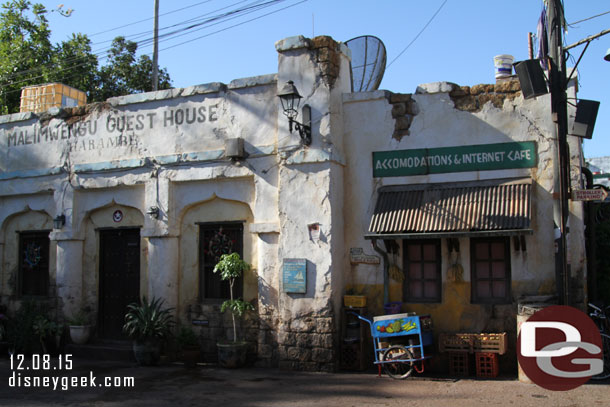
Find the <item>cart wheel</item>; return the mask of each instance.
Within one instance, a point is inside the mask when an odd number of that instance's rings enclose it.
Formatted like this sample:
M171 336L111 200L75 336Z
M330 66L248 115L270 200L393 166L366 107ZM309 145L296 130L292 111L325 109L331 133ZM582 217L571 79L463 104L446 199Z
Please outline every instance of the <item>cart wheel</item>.
M411 375L413 371L414 361L408 360L414 358L411 349L405 347L400 345L394 345L389 348L383 353L382 358L383 361L393 360L397 362L393 363L383 363L384 371L391 377L395 379L404 379Z

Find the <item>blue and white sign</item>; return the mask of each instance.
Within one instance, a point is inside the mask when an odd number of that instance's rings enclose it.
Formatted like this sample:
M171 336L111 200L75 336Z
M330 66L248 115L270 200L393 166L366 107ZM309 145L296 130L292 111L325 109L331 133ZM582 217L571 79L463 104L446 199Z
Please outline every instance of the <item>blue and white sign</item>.
M306 282L307 274L306 259L284 259L283 264L283 291L287 293L306 293Z

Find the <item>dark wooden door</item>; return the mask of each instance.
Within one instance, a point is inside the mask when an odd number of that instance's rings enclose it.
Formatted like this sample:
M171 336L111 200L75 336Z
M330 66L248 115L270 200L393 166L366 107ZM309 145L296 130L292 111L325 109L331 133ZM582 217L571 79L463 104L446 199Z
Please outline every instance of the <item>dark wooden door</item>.
M140 229L113 229L113 230L100 230L99 314L98 336L103 339L127 339L122 332L122 328L128 304L139 301L140 287Z

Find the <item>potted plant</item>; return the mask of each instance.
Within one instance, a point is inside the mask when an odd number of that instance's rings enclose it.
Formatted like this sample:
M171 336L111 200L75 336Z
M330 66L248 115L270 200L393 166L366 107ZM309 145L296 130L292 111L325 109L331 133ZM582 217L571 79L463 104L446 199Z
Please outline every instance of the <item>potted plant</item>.
M139 304L134 302L128 306L128 311L125 317L125 323L122 330L133 340L133 348L136 361L142 365L152 365L158 363L160 356L160 352L162 343L166 338L170 336L174 321L171 308L163 308L163 299L153 299L149 302L144 296Z
M255 309L252 304L234 296L233 290L236 279L242 276L243 272L250 269L250 265L239 257L239 253L223 254L220 258L213 271L220 273L221 279L229 282L230 294L230 299L223 301L221 308L221 312L229 311L231 313L233 330L233 340L231 341L217 343L219 365L223 367L233 368L242 366L245 364L247 352L247 342L237 340L237 336L236 317L241 319L246 311Z
M88 309L81 309L68 320L70 336L72 343L79 345L82 345L88 342L89 338L90 338L92 326L89 322L89 316Z
M56 351L59 346L59 341L60 337L59 334L61 331L61 326L43 315L39 315L35 317L33 325L33 331L39 341L43 354L49 354L54 346Z
M179 357L182 362L188 367L195 367L200 358L200 349L199 340L192 328L183 326L179 331L176 338L178 347Z

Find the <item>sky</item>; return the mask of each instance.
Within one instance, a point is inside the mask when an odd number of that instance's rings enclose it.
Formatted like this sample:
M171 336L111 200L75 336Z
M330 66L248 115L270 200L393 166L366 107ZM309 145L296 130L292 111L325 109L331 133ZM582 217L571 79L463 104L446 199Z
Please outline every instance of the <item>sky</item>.
M493 56L510 53L517 60L528 59L528 32L535 32L542 9L542 0L519 0L503 1L481 0L376 0L284 0L227 21L196 27L178 37L160 40L159 66L169 71L174 88L213 82L227 83L235 79L277 72L276 41L295 35L311 36L328 35L339 41L345 41L363 35L372 35L381 39L386 47L388 64L380 88L402 93L414 93L419 84L443 81L453 82L461 86L495 82ZM67 39L74 33L79 32L89 35L93 43L93 51L104 54L113 38L120 35L137 42L152 38L154 0L66 0L61 10L74 9L69 18L52 11L48 16L54 44ZM585 157L610 156L610 63L603 59L610 46L610 34L591 42L578 66L579 76L579 98L601 101L592 140L584 140ZM178 24L196 18L206 19L232 10L270 1L208 0L159 0L159 25L161 35L188 26ZM610 2L606 0L563 0L568 27L564 42L566 46L610 28L610 13L585 21L581 21L610 11ZM586 46L582 45L571 50L568 66L573 66ZM47 10L56 10L60 0L49 1L33 0L46 6ZM152 46L149 42L139 47L139 53L152 54Z

